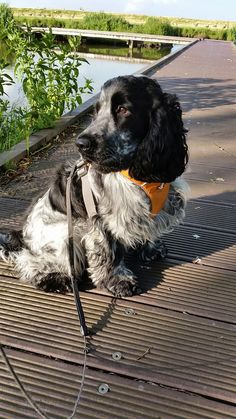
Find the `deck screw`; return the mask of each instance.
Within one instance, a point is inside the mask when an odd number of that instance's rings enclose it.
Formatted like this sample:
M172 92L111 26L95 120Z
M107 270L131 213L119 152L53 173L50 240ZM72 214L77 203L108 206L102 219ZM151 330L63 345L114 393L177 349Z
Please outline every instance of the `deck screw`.
M114 352L112 355L113 360L117 361L121 360L122 356L122 353L120 352Z
M131 316L135 314L135 311L134 310L130 308L126 308L124 313L125 313L126 316Z
M104 383L102 383L98 388L98 392L101 394L106 394L110 389L108 384Z

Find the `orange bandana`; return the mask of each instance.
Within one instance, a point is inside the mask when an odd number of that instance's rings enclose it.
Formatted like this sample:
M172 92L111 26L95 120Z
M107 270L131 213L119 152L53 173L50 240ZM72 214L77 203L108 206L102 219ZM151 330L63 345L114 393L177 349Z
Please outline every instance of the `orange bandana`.
M131 181L136 184L142 188L149 198L151 202L151 212L152 216L153 216L157 215L162 208L163 208L168 196L170 184L168 183L162 183L158 182L148 183L140 181L135 179L130 176L128 170L124 170L120 172L120 173Z

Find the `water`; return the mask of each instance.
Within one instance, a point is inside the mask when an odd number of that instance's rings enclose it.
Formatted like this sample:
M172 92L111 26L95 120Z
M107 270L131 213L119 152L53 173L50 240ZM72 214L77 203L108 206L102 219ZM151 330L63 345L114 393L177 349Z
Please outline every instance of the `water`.
M134 58L135 59L151 60L155 61L161 58L171 51L171 44L169 47L165 46L165 48L152 48L144 47L140 48L134 47L132 51L126 46L110 44L97 43L97 44L92 43L87 40L87 44L81 44L79 47L79 51L83 53L89 53L114 57Z
M86 78L91 79L94 90L93 90L92 94L98 93L101 87L106 80L119 75L127 75L139 71L148 65L148 62L132 62L132 60L125 62L115 58L114 51L118 50L113 48L113 59L97 58L87 58L88 64L83 61L79 69L80 74L78 80L79 85L83 85ZM12 105L26 105L26 100L22 90L21 83L17 81L14 75L13 65L8 67L7 72L15 81L15 84L10 86L6 86L5 90L8 96L6 96ZM159 58L169 53L170 50L164 50L160 51L156 51L152 52L152 60L150 60L150 65L153 60L153 56L159 56ZM92 96L88 93L82 95L83 102ZM171 52L182 47L183 46L175 45L171 50ZM99 54L98 49L95 50L90 47L90 52ZM105 53L112 55L112 51L109 49ZM128 55L127 48L123 48L126 55ZM122 55L119 47L119 57Z
M123 61L113 60L99 59L89 59L89 64L83 63L81 67L79 81L81 80L82 84L84 79L87 78L92 80L92 85L94 89L92 94L98 93L100 89L104 82L113 77L120 75L125 75L131 74L142 69L146 64L141 63L121 62ZM83 94L83 99L88 99L91 95L87 94Z
M86 78L91 79L92 81L92 85L94 89L92 94L97 93L100 89L104 82L110 78L120 75L131 74L139 70L146 65L142 63L132 63L122 62L117 60L113 61L102 59L95 59L89 58L89 64L83 62L79 68L80 74L78 80L79 85L83 85ZM26 103L20 82L19 82L14 78L14 74L13 67L8 67L7 73L15 80L15 84L5 87L5 91L11 104L18 105L22 105ZM91 94L83 94L82 96L83 102L91 96Z

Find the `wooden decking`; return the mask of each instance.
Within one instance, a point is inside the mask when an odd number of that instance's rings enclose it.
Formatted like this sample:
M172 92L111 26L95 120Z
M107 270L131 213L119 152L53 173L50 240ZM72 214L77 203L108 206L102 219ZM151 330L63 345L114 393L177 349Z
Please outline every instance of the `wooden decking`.
M153 75L165 90L177 94L183 106L185 124L189 130L190 164L185 176L192 189L192 197L189 203L185 224L165 238L170 254L164 262L152 264L148 267L138 266L136 259L128 260L136 272L144 291L142 295L122 300L114 299L104 291L91 289L81 294L89 328L92 332L85 383L80 406L75 418L182 418L210 418L219 419L236 417L236 129L236 48L229 42L203 41L194 45L173 61ZM18 282L12 268L0 262L0 342L5 345L6 351L20 378L33 398L49 417L65 419L71 414L81 378L83 355L83 344L72 296L46 294ZM43 154L21 175L4 184L0 201L1 226L21 226L23 213L35 196L46 188L53 175L56 166L63 160L78 155L74 146L74 134L88 123L84 120L71 133ZM0 358L0 415L2 419L33 418L38 416L31 409ZM107 384L110 390L103 394L98 391L101 384ZM112 354L120 352L120 359L114 360Z

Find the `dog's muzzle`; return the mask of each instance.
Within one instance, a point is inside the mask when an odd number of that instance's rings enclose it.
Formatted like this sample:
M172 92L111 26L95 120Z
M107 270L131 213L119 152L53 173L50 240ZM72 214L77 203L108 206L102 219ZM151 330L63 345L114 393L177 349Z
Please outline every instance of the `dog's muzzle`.
M83 136L78 136L75 143L76 143L76 145L81 151L82 152L84 150L89 150L87 149L91 148L91 144L92 142L90 137L85 135Z

